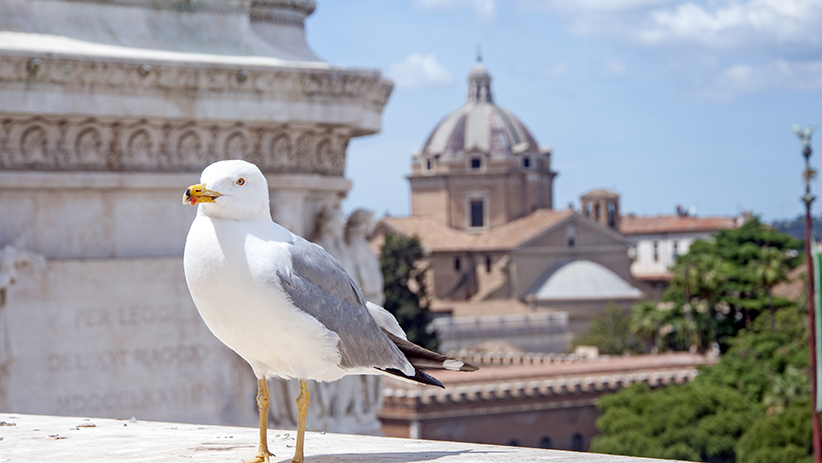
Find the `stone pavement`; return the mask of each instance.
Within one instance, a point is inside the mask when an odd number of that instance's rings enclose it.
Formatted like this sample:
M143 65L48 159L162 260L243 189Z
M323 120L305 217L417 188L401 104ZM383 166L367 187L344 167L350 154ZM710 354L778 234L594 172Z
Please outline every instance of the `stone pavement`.
M255 455L259 430L252 428L198 425L127 420L29 415L0 413L0 462L19 462L58 461L62 463L105 461L122 463L157 462L238 463ZM418 462L467 463L506 462L596 463L661 462L657 460L517 447L496 446L464 443L403 439L324 433L306 433L306 463L343 463L366 462L412 463ZM294 431L269 430L269 447L274 454L272 462L289 462L293 455Z

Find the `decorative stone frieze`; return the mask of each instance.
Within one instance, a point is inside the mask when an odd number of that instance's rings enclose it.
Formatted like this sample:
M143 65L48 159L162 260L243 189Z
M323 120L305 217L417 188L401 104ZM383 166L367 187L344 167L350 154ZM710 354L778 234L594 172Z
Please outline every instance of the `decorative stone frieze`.
M245 159L258 165L265 172L344 175L345 155L351 129L306 127L290 125L251 125L242 123L210 122L188 120L172 121L150 121L145 119L123 120L103 120L94 118L37 116L33 117L0 116L0 168L11 170L133 171L200 171L204 165L223 159Z
M154 62L139 63L116 60L112 58L102 61L64 57L0 55L0 85L18 85L28 90L35 86L57 86L63 91L87 91L91 89L96 93L128 94L161 93L168 92L249 93L276 98L281 101L301 101L314 97L333 99L362 101L366 107L381 109L387 102L393 86L390 82L381 78L378 72L353 72L349 70L295 68L273 69L269 67L236 70L238 66L218 63L195 64Z

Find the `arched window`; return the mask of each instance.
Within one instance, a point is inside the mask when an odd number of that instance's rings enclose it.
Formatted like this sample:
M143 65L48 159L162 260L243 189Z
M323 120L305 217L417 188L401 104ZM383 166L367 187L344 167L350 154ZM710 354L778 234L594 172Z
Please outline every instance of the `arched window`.
M550 449L552 448L552 442L549 436L544 436L540 439L539 444L539 448Z
M575 247L577 239L576 233L576 229L575 225L572 224L568 226L567 231L567 246L570 247Z
M470 213L470 227L484 227L484 203L483 199L473 199L469 201Z
M486 271L487 273L491 273L492 269L492 258L490 255L486 255L485 261L486 267Z
M508 443L509 446L520 446L520 444L518 440L516 439L511 439Z
M454 270L458 272L461 270L461 261L460 257L456 256L454 260Z
M582 435L576 432L572 437L570 444L570 450L575 451L583 451L584 443Z
M616 206L614 202L608 202L607 209L607 215L608 227L614 229L616 228Z

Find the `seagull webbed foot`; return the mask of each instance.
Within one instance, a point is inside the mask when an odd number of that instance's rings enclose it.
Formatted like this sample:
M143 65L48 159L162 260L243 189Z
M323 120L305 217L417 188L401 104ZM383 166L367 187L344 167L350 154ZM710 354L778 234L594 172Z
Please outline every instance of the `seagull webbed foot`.
M253 459L244 461L243 463L270 463L270 459L269 458L270 456L274 456L275 455L267 451L264 453L258 453Z

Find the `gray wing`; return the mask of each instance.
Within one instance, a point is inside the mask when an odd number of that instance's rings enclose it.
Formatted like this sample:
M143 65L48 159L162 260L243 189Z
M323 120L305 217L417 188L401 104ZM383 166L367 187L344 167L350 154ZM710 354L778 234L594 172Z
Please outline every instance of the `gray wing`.
M297 237L292 252L293 273L287 274L278 274L281 286L289 296L296 307L311 315L340 337L339 347L342 359L341 364L342 368L373 367L406 370L409 364L402 353L390 339L385 335L366 308L364 297L341 265L320 247Z
M296 235L291 254L294 271L319 287L328 294L345 300L352 305L365 305L366 301L361 291L339 262L335 259L320 246L310 242Z

